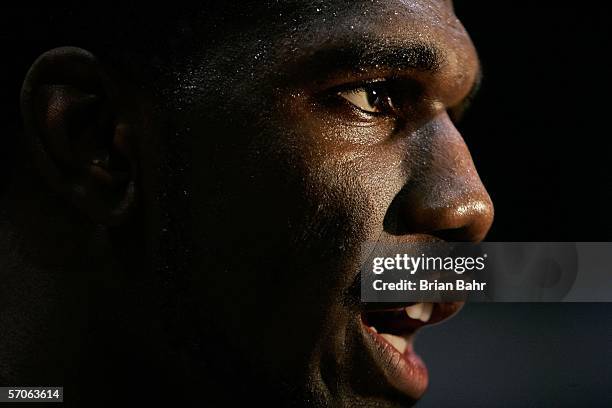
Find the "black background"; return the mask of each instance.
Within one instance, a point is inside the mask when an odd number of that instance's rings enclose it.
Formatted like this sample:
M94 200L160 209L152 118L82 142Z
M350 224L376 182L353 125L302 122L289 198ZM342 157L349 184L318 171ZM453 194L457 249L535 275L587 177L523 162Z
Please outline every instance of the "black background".
M509 2L456 0L456 9L476 44L482 61L484 76L482 89L471 110L460 127L469 145L480 174L494 201L496 217L488 241L609 241L612 235L612 221L608 209L612 191L612 156L609 146L610 21L604 2ZM472 304L449 323L426 331L417 341L417 348L431 367L431 389L420 406L444 406L451 402L456 406L612 406L612 393L609 379L612 373L612 304ZM36 24L38 19L50 22L46 14L5 9L0 18L0 42L3 56L0 65L0 121L0 191L19 157L14 154L19 132L18 95L22 79L28 66L39 53L58 44L46 43L44 27Z
M611 241L612 227L609 210L612 187L612 153L609 148L609 130L610 19L604 2L510 2L457 0L456 10L477 46L484 70L482 89L461 127L482 178L494 201L496 212L494 225L487 239L494 241ZM565 304L468 304L463 311L449 322L427 330L417 339L416 348L430 367L431 379L430 390L419 405L423 407L455 406L476 407L612 407L612 303Z
M456 11L475 42L483 65L484 77L481 91L461 128L471 150L480 174L492 197L496 208L495 224L487 240L495 241L608 241L612 235L612 221L608 215L612 183L609 118L610 50L610 22L603 3L593 2L576 3L550 2L490 2L456 1Z

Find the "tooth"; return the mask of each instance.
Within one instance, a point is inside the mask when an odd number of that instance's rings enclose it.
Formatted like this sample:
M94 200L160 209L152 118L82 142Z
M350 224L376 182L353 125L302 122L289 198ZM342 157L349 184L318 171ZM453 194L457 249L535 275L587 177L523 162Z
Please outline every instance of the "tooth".
M419 319L424 322L428 322L431 316L433 309L433 303L424 303L423 305L421 314Z
M376 333L378 333L377 329L373 326L371 326L370 329L374 331Z
M385 333L380 334L380 336L384 338L397 350L402 354L406 351L408 343L408 341L402 337L397 336Z
M423 309L423 303L418 303L416 304L405 308L405 310L408 316L413 319L420 319Z

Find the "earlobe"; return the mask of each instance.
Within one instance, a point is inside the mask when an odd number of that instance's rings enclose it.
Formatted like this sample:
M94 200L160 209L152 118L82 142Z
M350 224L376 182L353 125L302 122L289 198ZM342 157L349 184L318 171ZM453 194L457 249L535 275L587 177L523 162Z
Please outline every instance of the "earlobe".
M135 203L135 157L132 151L133 136L130 125L122 116L113 82L93 55L83 49L71 47L63 47L46 52L38 58L27 73L21 92L21 108L26 137L36 165L40 173L52 189L66 197L70 203L90 217L95 222L115 225L121 223L127 216Z

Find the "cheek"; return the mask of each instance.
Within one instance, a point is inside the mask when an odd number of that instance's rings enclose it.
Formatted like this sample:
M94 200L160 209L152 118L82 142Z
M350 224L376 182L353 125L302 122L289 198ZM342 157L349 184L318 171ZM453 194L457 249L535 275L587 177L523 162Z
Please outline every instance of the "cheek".
M288 158L289 173L295 177L296 193L301 204L297 213L296 233L300 235L305 243L327 242L339 247L348 248L365 240L377 237L381 231L386 210L402 184L403 176L401 150L394 146L390 136L393 132L393 124L386 120L370 126L361 126L339 121L322 112L299 106L285 113L278 133L283 135L283 154L279 161Z
M329 314L339 300L338 294L354 279L359 260L357 253L362 242L378 238L386 210L401 184L401 160L395 157L397 152L383 144L374 146L356 146L327 141L307 126L295 127L288 131L286 126L255 131L257 140L247 149L233 150L234 159L231 165L223 165L220 159L215 171L223 181L212 195L206 178L194 180L198 215L195 227L200 235L196 241L207 250L197 252L195 271L199 276L192 287L199 299L207 299L201 313L205 317L207 309L214 308L224 321L223 327L218 328L221 337L253 359L263 359L266 366L277 367L278 373L291 373L298 367L306 367L316 345L327 340L321 335L327 327L338 327L337 315ZM290 321L301 322L292 328L292 342L277 332ZM254 315L253 319L244 319L245 309ZM256 318L265 310L265 319ZM238 308L235 299L240 299Z
M329 145L321 143L316 154L306 154L302 159L300 164L302 175L302 188L305 193L304 202L308 203L309 211L304 213L303 230L309 233L309 241L323 241L347 249L353 249L364 241L376 239L382 231L385 214L394 197L403 185L404 175L401 158L393 153L393 149L385 144L366 146Z

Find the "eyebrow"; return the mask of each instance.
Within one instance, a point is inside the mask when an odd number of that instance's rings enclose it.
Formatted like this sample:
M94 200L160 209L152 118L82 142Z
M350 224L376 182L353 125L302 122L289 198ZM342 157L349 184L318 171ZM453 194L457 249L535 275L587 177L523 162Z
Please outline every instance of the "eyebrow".
M322 50L320 55L316 56L320 58L330 60L335 60L336 64L344 65L349 67L366 68L374 68L381 66L393 69L414 69L424 71L435 71L439 69L443 61L442 54L437 48L431 44L423 43L397 44L389 43L372 43L365 41L357 41L349 46L333 50Z
M438 72L444 61L444 54L436 45L424 42L386 41L379 41L368 39L353 39L344 44L332 44L319 49L301 59L298 64L299 70L302 74L311 72L317 76L324 72L349 72L373 70L413 70L431 72Z
M439 72L446 62L447 54L445 50L432 42L380 39L367 36L361 38L349 38L324 45L305 55L298 58L292 71L305 81L319 81L327 75L333 76L340 73L355 73L371 71L389 72L413 71L431 73ZM480 89L482 78L482 69L478 60L477 71L469 93L455 107L461 116L469 107Z

